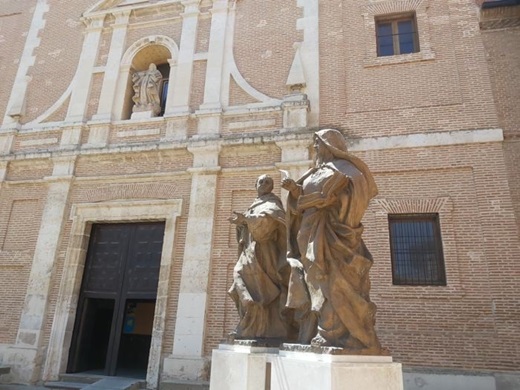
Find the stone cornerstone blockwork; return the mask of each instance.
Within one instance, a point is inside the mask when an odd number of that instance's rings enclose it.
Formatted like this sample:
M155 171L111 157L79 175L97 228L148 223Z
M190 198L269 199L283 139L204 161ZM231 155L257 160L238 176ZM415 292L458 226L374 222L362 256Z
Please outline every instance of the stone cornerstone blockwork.
M93 0L57 1L3 0L0 10L0 292L0 366L10 366L10 372L0 376L1 383L40 383L59 380L66 373L140 377L148 388L174 388L183 383L207 387L210 380L212 352L241 322L233 301L228 295L239 248L235 226L227 221L234 211L247 211L256 195L255 182L264 173L273 179L272 196L286 201L288 192L279 185L284 177L299 178L313 165L312 134L327 127L340 130L350 153L366 163L379 189L363 216L363 239L372 256L370 300L378 307L375 328L380 344L391 351L393 362L403 366L405 390L416 390L425 380L434 388L463 388L459 383L474 383L476 389L503 390L520 383L519 282L520 266L520 120L518 106L520 86L520 5L518 1L430 0L156 0Z

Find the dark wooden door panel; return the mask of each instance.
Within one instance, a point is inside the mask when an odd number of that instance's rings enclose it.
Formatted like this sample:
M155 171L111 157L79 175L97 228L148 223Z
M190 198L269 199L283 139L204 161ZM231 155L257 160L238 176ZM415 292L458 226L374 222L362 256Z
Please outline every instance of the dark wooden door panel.
M122 282L122 271L124 268L124 259L126 255L131 229L128 225L116 224L118 225L95 225L93 226L87 261L86 276L84 284L84 292L120 294Z
M88 251L81 291L69 365L69 369L73 372L90 369L94 359L88 359L88 348L92 348L89 342L91 335L92 322L88 317L94 315L87 310L93 300L103 299L112 301L112 320L101 317L103 313L98 309L97 316L104 319L104 327L110 326L110 338L104 342L104 350L106 354L105 374L112 375L116 374L118 355L122 334L127 299L147 299L156 300L164 233L164 222L153 223L99 224L92 227L91 238Z
M164 230L164 225L144 225L136 227L134 239L130 243L128 255L127 272L127 287L126 289L127 297L136 297L140 294L156 294L158 282L163 242Z

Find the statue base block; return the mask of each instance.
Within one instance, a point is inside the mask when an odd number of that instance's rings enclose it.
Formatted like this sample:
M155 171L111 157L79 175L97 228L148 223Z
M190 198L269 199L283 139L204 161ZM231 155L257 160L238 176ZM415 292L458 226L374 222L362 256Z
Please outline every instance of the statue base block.
M281 350L278 356L273 356L270 370L271 384L270 390L294 390L309 389L332 390L403 390L402 364L393 362L390 356L343 355L331 353L316 353Z
M131 114L131 118L132 120L137 119L149 119L157 116L157 115L154 111L150 110L146 111L138 111L134 112Z
M403 379L401 363L394 363L391 356L349 355L340 354L341 348L326 347L313 349L319 352L310 352L310 346L306 346L294 344L283 344L282 350L273 347L259 346L263 342L244 340L237 340L233 343L221 344L218 349L213 351L211 369L210 390L304 390L309 389L332 390L403 390Z
M254 346L254 342L248 345L247 341L241 341L236 344L221 344L218 349L213 350L212 357L210 384L210 390L264 390L269 387L270 379L269 370L270 366L270 362L278 353L278 348Z

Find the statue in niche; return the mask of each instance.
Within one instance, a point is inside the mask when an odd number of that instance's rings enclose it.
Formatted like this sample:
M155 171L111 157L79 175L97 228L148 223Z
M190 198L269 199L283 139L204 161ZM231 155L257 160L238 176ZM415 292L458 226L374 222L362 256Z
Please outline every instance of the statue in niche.
M233 283L228 293L234 301L238 310L240 320L235 330L230 336L234 339L263 340L268 342L273 339L273 345L278 345L281 341L296 340L297 331L289 317L285 306L287 295L287 286L290 273L290 268L286 259L286 236L285 213L282 203L279 197L272 193L273 187L273 179L267 175L260 175L256 182L257 197L249 208L243 213L233 212L234 216L230 217L229 221L236 226L239 249L239 257L233 271Z
M152 62L147 70L134 73L132 76L134 94L133 99L134 103L133 112L151 111L155 117L161 113L160 96L160 85L163 77L155 64Z
M289 192L287 205L288 241L288 260L291 265L291 272L287 303L287 307L296 310L300 323L299 343L319 347L336 347L344 349L340 353L378 355L388 353L382 349L374 328L375 324L376 305L370 301L369 294L370 286L369 273L373 260L361 237L363 230L361 220L371 200L378 192L376 184L366 164L358 158L348 153L345 138L338 130L326 129L314 133L315 165L296 181L284 177L281 186Z

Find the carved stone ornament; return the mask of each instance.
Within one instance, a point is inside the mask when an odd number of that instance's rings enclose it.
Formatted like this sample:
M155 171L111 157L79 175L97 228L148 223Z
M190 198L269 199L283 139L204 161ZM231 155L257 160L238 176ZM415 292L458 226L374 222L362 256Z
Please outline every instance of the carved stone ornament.
M135 112L152 111L153 116L157 116L161 112L160 97L160 87L163 76L154 63L151 63L148 69L144 71L137 72L132 75L133 88L134 92L133 100L135 104L132 111Z

